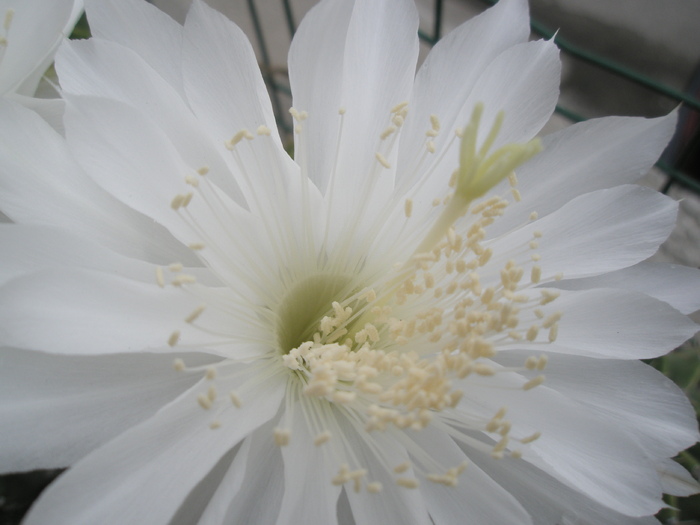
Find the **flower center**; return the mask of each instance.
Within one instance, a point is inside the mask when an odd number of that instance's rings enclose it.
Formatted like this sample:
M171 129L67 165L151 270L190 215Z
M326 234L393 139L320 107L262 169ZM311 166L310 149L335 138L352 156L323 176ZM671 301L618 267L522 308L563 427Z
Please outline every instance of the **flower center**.
M347 276L328 274L321 274L308 277L293 285L281 301L277 311L278 320L276 334L281 354L287 354L293 349L312 338L314 332L318 330L322 318L332 311L331 304L344 294L351 282L351 278Z

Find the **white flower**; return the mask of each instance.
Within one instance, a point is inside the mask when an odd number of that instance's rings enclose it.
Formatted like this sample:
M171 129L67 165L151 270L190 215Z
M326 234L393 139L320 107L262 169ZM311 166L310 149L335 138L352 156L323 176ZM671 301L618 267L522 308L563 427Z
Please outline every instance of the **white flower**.
M6 100L0 107L0 207L15 223L2 225L0 462L4 471L71 466L37 501L25 523L246 523L469 524L651 523L664 491L683 495L695 491L695 481L669 458L698 440L694 412L678 387L639 360L664 354L692 335L698 327L683 314L700 308L697 271L645 262L670 233L677 205L665 196L630 184L652 165L673 132L675 115L658 119L608 118L577 125L542 140L532 140L555 108L559 75L558 51L550 41L528 42L527 6L523 0L505 0L441 40L415 77L417 16L410 0L323 1L308 14L294 39L289 62L295 110L295 161L284 152L253 52L238 27L196 0L183 27L141 0L87 1L93 40L64 43L56 60L66 102L65 140L33 113Z

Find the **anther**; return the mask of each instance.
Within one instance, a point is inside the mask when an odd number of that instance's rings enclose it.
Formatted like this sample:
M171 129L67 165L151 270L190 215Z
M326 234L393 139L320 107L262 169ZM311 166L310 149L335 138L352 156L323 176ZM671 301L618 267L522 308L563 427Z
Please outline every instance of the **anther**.
M319 446L327 442L331 439L332 435L329 431L323 431L315 437L314 442L314 446Z
M205 166L201 167L196 170L197 172L200 176L204 176L208 174L209 172L209 168L208 166Z
M276 445L280 447L285 446L289 444L291 434L289 430L280 428L275 428L273 432L274 440Z
M202 243L191 243L187 246L192 250L196 251L200 251L204 249L205 247L206 246Z
M156 280L159 287L164 288L165 284L164 276L162 268L158 266L155 270L156 276Z
M197 397L197 400L199 404L203 409L207 410L211 408L212 404L211 400L209 399L207 395L203 394L199 394Z
M404 101L400 103L391 108L390 113L396 114L399 113L407 107L409 103L408 101Z
M210 423L209 427L213 430L217 429L221 427L221 423L219 420L215 420Z
M419 484L418 480L411 478L398 478L396 481L397 485L404 488L410 489L414 489L418 488Z
M545 379L545 376L541 375L538 376L528 381L524 384L522 388L526 391L536 387L544 383Z
M176 330L176 331L172 332L168 340L168 345L172 347L173 347L178 343L180 336L180 331Z
M180 372L185 370L186 368L184 361L180 358L176 358L173 362L173 367L176 371Z
M189 323L193 323L196 319L198 319L205 309L207 307L204 305L199 305L186 319L185 317L185 322Z
M256 133L259 135L266 136L270 136L272 132L271 131L267 126L263 125L262 125L257 128Z
M374 154L376 159L385 169L390 169L391 167L390 163L388 161L381 153L378 152Z
M208 366L210 367L207 367L205 375L206 379L211 380L215 379L217 375L217 371L216 367L212 366Z
M229 393L229 397L233 405L237 408L241 408L242 404L242 402L240 398L236 392L234 391L230 391Z
M413 205L413 200L409 198L408 197L405 201L404 210L406 218L410 218L412 213Z

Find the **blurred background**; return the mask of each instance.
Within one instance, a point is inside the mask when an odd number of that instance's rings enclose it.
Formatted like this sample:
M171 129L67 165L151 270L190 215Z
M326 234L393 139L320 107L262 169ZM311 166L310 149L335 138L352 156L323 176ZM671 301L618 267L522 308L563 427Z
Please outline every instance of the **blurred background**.
M609 115L660 116L680 106L679 130L658 166L642 182L666 193L680 202L678 226L656 256L657 260L700 267L700 95L700 0L530 0L533 33L532 38L550 38L556 33L555 40L562 50L563 71L559 109L544 129L545 134L581 120ZM287 111L291 104L286 62L288 48L296 26L317 0L205 0L213 7L223 12L246 32L254 46L269 89L280 128L291 142L291 121ZM434 43L453 28L489 7L496 0L417 0L421 21L421 58L425 57ZM58 471L0 477L0 525L17 524L33 499ZM700 404L700 344L697 337L671 354L651 363L677 382L687 393L698 411ZM662 512L658 517L666 524L700 524L700 496L678 500L672 497L667 501L672 508ZM149 0L179 21L183 21L191 0ZM700 473L700 447L696 446L677 459L697 477ZM84 18L72 36L82 38L90 35Z

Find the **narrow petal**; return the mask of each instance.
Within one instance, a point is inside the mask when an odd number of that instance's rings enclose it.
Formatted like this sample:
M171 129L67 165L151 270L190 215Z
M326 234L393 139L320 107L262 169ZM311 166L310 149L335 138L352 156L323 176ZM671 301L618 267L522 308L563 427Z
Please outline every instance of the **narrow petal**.
M91 31L93 36L118 43L129 48L139 55L173 87L180 93L184 93L182 82L181 61L183 30L181 26L162 11L142 0L86 0L86 11Z
M647 261L621 270L594 277L571 280L565 280L558 283L551 283L555 287L567 290L582 290L594 288L614 288L632 291L637 291L666 302L684 314L690 314L700 309L700 271L694 268L670 264L651 262Z
M623 429L610 425L608 421L597 416L593 410L582 410L580 405L544 385L522 392L524 378L515 373L503 372L489 378L489 388L476 379L464 382L463 402L467 410L482 406L489 417L503 407L507 407L507 418L512 424L511 437L522 438L541 431L541 437L523 449L523 458L570 487L587 495L602 505L626 515L643 516L656 513L663 505L660 486L654 465L640 446L630 439Z
M70 153L63 138L35 113L9 101L0 101L0 209L15 222L58 227L93 240L125 255L166 264L173 261L193 262L191 255L160 226L114 199L87 177Z
M74 0L58 0L47 3L37 0L26 0L22 2L12 2L4 0L0 3L0 15L4 19L6 11L11 7L15 12L6 35L7 43L2 58L2 67L0 77L0 93L4 94L18 89L25 79L40 69L48 67L48 62L59 44L73 11ZM21 94L33 96L33 90Z
M290 443L282 448L282 455L284 462L284 493L276 525L293 525L304 522L313 523L321 523L331 525L337 523L336 506L341 487L331 483L336 466L332 462L327 447L318 447L314 445L314 438L309 427L310 416L318 412L318 406L301 397L300 389L290 384L287 390L286 412L282 422L289 421Z
M451 468L466 464L466 469L459 477L458 483L455 487L445 486L426 480L420 489L425 498L431 517L436 525L447 525L457 523L467 515L471 525L487 525L495 523L506 525L525 524L533 523L529 515L517 500L476 465L470 464L468 458L447 433L433 427L429 427L420 431L409 434L421 450L440 465L445 471L434 473L440 475Z
M562 313L556 341L552 343L530 343L522 341L504 344L501 348L508 349L512 348L538 350L599 358L630 359L644 359L656 357L672 350L693 336L700 327L687 317L663 302L640 293L608 289L596 289L587 291L574 292L562 291L560 296L552 303L553 310ZM542 322L532 313L522 313L520 320L524 327Z
M284 480L280 473L284 471L284 467L280 449L273 441L273 432L275 423L274 419L269 423L262 426L246 438L236 455L233 462L220 483L214 495L198 522L202 525L218 525L222 523L274 523L278 515L284 491Z
M560 271L565 278L573 278L599 274L631 266L652 256L671 232L675 224L677 209L677 202L651 189L630 185L598 191L577 197L552 214L525 226L489 245L495 254L489 264L491 272L499 271L511 258L522 266L525 275L530 275L534 265L541 268L542 282L550 283ZM532 260L532 254L538 254L538 262ZM499 280L497 274L491 273L493 280ZM506 216L511 212L510 207L506 211Z
M77 354L99 354L140 351L144 349L164 347L170 335L184 324L183 320L201 303L183 290L172 287L161 289L154 282L149 284L95 271L62 268L46 270L14 279L1 288L0 311L2 344L54 353Z
M46 226L39 226L19 224L0 224L0 244L6 248L0 256L0 283L4 283L16 277L40 270L60 267L65 268L81 268L97 270L150 283L154 282L155 266L135 259L131 259L71 233Z
M518 169L518 188L523 200L507 212L506 217L494 224L491 232L495 235L501 234L516 225L526 222L533 211L544 217L578 195L596 190L634 182L646 174L659 157L675 131L677 116L676 111L666 116L653 119L634 117L605 117L573 125L561 131L543 138L543 151Z
M174 357L181 357L191 364L208 362L195 354L75 356L53 356L36 352L4 348L1 351L0 382L1 399L0 413L3 423L0 429L0 469L5 472L67 467L127 429L143 421L194 384L200 377L174 371L173 364Z
M411 183L410 176L418 175L408 160L414 156L415 152L424 150L426 138L425 131L430 128L430 115L434 114L439 119L443 132L437 136L441 139L466 123L459 120L460 111L482 73L499 54L512 46L527 41L530 31L528 23L528 7L526 2L521 0L501 1L480 15L469 20L448 34L435 45L417 73L409 107L409 115L402 131L397 179L397 186Z
M240 366L235 376L228 377L222 387L237 388L243 399L256 401L243 404L239 410L233 407L202 410L191 392L185 394L150 418L92 453L68 470L41 495L25 520L26 525L45 523L101 523L106 525L139 522L156 525L168 523L188 494L210 471L224 454L255 429L270 419L278 410L284 384L279 375L267 378L263 383L244 381L260 373L260 368ZM209 424L217 417L222 428L212 429Z

